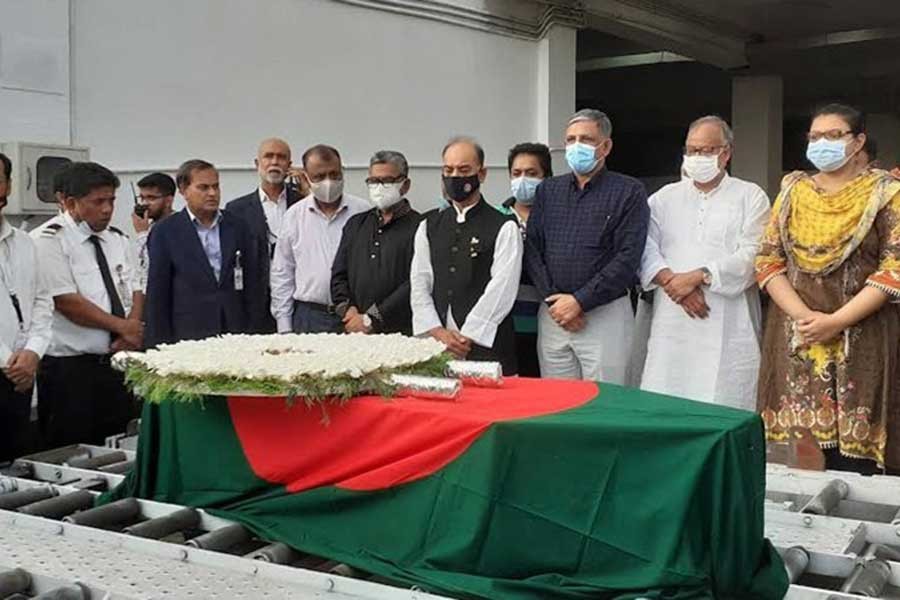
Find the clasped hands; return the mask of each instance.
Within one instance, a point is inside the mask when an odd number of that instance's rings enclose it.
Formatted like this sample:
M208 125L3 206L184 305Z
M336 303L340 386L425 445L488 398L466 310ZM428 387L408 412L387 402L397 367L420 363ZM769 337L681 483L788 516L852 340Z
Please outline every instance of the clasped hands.
M117 337L110 346L111 352L126 351L138 351L143 349L144 324L141 320L134 318L129 318L120 320L117 330L113 332Z
M801 343L805 346L813 344L823 344L831 341L840 335L845 328L839 321L834 314L824 313L817 311L811 311L795 321L796 331L799 334Z
M705 296L702 289L703 279L703 272L699 269L682 273L675 273L668 269L663 269L657 274L655 281L672 301L681 306L688 316L694 318L707 319L710 310L705 300Z
M362 333L367 334L372 332L371 327L366 327L363 322L363 316L355 306L350 306L347 310L342 320L344 327L346 333Z
M30 350L24 349L12 353L7 361L6 365L0 369L3 373L12 383L16 392L20 393L24 393L32 388L39 362L39 358L37 354Z

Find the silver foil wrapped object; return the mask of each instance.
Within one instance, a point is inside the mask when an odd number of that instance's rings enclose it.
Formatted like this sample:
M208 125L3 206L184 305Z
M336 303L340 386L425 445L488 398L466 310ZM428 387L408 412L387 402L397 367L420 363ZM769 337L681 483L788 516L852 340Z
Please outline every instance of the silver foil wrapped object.
M449 361L446 372L447 376L461 379L464 385L469 385L479 387L503 387L502 365L498 362L486 361Z
M412 396L417 398L441 400L455 400L459 394L462 386L458 379L396 374L391 376L391 383L398 386L398 395Z

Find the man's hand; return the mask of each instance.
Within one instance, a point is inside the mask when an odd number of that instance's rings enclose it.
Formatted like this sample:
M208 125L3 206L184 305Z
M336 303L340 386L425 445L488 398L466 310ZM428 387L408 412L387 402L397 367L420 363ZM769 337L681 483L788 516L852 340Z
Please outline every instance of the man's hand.
M138 349L142 348L143 340L144 325L142 321L135 319L123 319L120 323L118 329L115 333L121 338L122 349Z
M554 294L546 298L546 302L551 303L549 310L550 315L558 325L565 328L573 321L584 314L581 306L576 298L570 294Z
M667 268L662 268L656 275L653 279L653 283L660 287L664 287L670 283L675 274L671 269Z
M663 288L665 292L673 302L680 304L686 296L702 285L703 277L703 273L699 269L684 273L676 273Z
M357 307L351 306L347 310L343 319L344 328L347 333L370 333L371 329L366 327L363 322L363 315L359 313Z
M841 325L837 321L832 314L828 314L815 311L808 316L802 319L797 322L797 330L800 334L804 344L824 344L836 338L842 331Z
M429 333L434 338L443 343L452 354L459 359L464 359L471 350L472 341L457 332L451 331L443 327L437 327L430 330Z
M890 173L894 178L900 179L900 166L898 166L891 170Z
M5 375L13 384L16 392L23 393L32 388L39 362L39 358L37 354L28 349L15 352L11 355L6 365L2 370Z
M587 319L586 315L582 313L581 315L573 319L563 326L565 330L572 333L576 333L584 329L587 323Z
M140 233L148 231L150 227L150 218L146 216L142 218L133 212L131 216L133 226L136 232Z
M694 318L707 319L709 312L709 308L705 301L705 296L700 288L697 288L682 300L681 305L689 317Z

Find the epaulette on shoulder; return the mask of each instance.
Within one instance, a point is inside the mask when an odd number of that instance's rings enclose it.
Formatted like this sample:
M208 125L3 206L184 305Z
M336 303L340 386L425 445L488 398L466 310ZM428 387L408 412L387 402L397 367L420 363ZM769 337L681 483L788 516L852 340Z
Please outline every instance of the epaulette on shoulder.
M56 223L52 223L47 225L42 229L41 234L42 237L52 237L63 228L62 224Z
M128 235L126 234L121 230L113 226L109 226L108 229L114 233L115 233L128 239Z

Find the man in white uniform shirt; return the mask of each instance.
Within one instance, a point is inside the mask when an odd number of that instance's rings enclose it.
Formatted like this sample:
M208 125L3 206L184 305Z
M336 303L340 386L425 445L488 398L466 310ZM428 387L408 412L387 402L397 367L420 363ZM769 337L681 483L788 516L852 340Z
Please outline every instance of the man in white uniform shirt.
M651 219L641 269L641 283L645 289L654 290L651 329L641 387L646 390L749 410L755 410L757 377L760 359L760 302L754 279L754 261L770 211L768 197L758 185L729 176L725 169L732 155L733 135L725 120L709 115L691 123L685 144L682 181L666 186L650 197Z
M75 163L68 169L64 195L67 212L61 221L44 229L37 241L41 266L41 278L54 300L53 335L38 376L38 404L39 420L46 444L57 446L80 442L102 444L107 436L121 432L135 413L134 399L125 387L122 374L111 367L110 357L115 351L141 349L143 342L143 325L139 311L144 296L138 289L128 236L109 225L112 216L118 179L111 171L96 163Z
M307 150L302 157L304 172L312 193L295 204L285 213L275 249L270 274L271 308L279 333L291 332L300 333L343 332L343 321L337 314L331 298L331 269L339 247L344 226L352 216L370 209L368 201L343 192L343 172L340 155L336 149L325 145L317 145Z
M32 391L38 364L50 341L52 318L52 302L38 275L39 269L37 251L33 240L22 231L11 226L2 214L10 189L11 163L8 157L0 152L0 464L22 455L30 449L28 437Z

